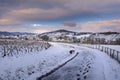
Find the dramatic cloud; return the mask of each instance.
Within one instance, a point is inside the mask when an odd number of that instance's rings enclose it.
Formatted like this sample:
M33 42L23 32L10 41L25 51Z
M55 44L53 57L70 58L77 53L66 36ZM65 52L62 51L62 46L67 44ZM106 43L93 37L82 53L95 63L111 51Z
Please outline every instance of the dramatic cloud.
M23 9L15 10L11 11L8 15L11 17L9 18L13 18L21 20L21 19L24 20L28 20L26 21L32 20L30 21L34 20L32 21L37 20L48 20L58 18L64 17L68 15L67 10L62 9L58 8L54 8L49 10L50 9L46 10L37 8L31 8L27 9ZM71 13L72 15L72 12Z
M104 21L109 19L113 20L114 19L120 19L120 9L119 11L120 5L120 0L83 0L0 0L0 27L4 26L5 27L12 26L12 25L17 27L19 24L19 26L21 25L21 29L23 27L22 25L37 24L43 24L41 23L51 24L51 22L53 26L58 26L58 25L62 27L61 23L63 22L64 26L68 26L72 27L74 26L78 26L77 23L82 23L82 22L86 23L89 21L93 22L95 21L104 20ZM99 25L105 25L105 23L99 23ZM108 27L107 23L106 25L104 29L107 29L107 25ZM30 28L32 26L26 26L26 28ZM95 27L95 28L90 31L92 31L96 28L98 28L99 27ZM84 24L84 26L87 26L87 24ZM90 26L93 24L89 24ZM117 26L117 25L113 25L115 26ZM102 29L100 28L99 28L100 30ZM108 25L110 26L110 24ZM82 26L81 24L80 26ZM74 22L75 21L77 22ZM112 28L114 27L111 27ZM86 30L87 32L87 29Z

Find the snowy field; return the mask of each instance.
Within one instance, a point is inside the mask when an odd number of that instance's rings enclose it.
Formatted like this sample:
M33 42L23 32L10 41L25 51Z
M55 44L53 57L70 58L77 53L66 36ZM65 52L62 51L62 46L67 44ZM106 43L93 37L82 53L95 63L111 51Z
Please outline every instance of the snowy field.
M37 52L33 51L34 52L28 52L26 53L28 54L24 53L24 48L21 50L23 50L23 54L21 51L17 57L15 53L13 50L14 54L11 55L13 56L8 56L6 55L5 57L1 57L0 60L0 80L28 80L32 79L30 80L35 80L36 78L37 77L41 75L46 73L46 72L50 70L59 63L63 61L65 59L69 57L71 57L74 55L70 55L69 52L70 49L74 49L72 48L64 47L61 45L60 45L53 43L49 44L52 45L47 49L45 49L45 46L43 48L43 45L45 45L46 45L46 42L45 44L43 42L42 49L43 50L41 50ZM2 53L2 52L0 53L1 55Z
M59 65L63 63L73 57L77 53L79 53L74 59L56 71L48 76L45 77L41 80L120 80L120 64L116 61L115 60L110 58L107 54L94 49L92 49L73 44L61 43L56 43L52 42L48 43L42 43L42 50L40 46L38 48L40 47L40 50L36 51L36 49L35 45L33 48L35 48L32 52L29 52L29 47L27 53L27 54L23 52L25 51L24 48L19 48L24 51L19 53L21 55L14 56L15 52L13 50L14 54L13 53L12 56L1 57L0 60L0 80L35 80L42 75L45 74L53 69ZM69 51L71 50L75 50L75 54L70 54ZM46 50L46 45L50 45ZM21 54L22 52L22 56Z

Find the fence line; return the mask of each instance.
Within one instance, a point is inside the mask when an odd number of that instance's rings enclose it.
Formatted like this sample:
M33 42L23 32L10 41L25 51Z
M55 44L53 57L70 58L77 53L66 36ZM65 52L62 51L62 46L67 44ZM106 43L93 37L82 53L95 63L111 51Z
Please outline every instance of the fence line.
M99 45L81 45L87 47L94 49L97 49L108 54L110 57L116 60L120 63L120 52L116 50L112 49L108 47L106 47Z

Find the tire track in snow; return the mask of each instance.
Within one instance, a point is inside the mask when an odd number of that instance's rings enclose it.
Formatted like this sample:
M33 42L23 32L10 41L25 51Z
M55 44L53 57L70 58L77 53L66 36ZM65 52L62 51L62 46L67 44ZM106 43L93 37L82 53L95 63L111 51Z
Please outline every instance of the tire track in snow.
M65 62L52 70L41 76L36 79L37 80L41 80L45 77L49 76L50 75L65 65L76 57L79 53L77 52L75 56L74 56L70 59Z

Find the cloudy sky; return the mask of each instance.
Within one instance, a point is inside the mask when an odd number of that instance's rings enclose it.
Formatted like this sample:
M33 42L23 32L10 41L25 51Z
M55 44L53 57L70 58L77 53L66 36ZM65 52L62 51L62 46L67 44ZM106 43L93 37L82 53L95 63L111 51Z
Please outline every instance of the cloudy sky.
M0 0L0 31L20 32L32 32L39 33L56 30L59 29L63 29L80 32L98 32L111 31L115 31L120 32L120 0Z

